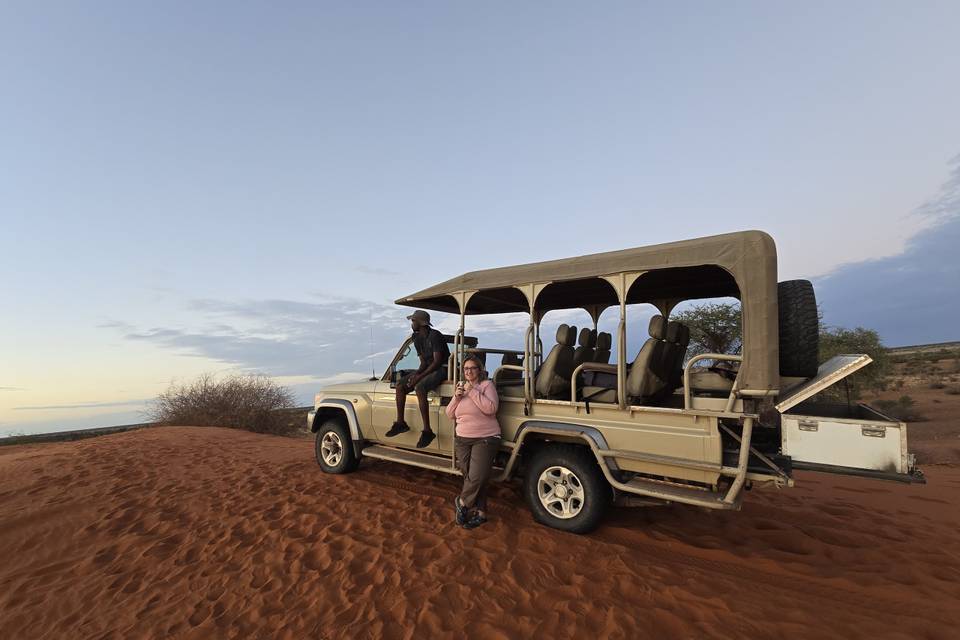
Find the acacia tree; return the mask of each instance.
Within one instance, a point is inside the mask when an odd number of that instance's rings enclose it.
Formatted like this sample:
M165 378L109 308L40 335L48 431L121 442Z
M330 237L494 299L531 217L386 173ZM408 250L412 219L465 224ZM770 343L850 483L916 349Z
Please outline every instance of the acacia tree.
M819 359L821 363L836 355L845 354L867 354L874 360L870 365L849 376L845 384L849 386L851 400L859 398L864 390L881 390L890 368L890 359L887 350L876 331L860 327L850 329L839 327L830 327L820 322ZM845 385L835 385L841 388ZM834 390L835 395L840 392Z
M741 312L740 304L734 303L707 303L694 306L675 315L672 319L687 325L690 330L690 342L687 353L687 358L704 353L738 354L742 345Z

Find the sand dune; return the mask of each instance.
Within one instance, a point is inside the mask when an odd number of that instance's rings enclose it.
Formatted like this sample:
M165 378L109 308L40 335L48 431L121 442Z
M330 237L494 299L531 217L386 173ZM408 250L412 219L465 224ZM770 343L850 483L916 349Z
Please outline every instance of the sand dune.
M370 460L351 476L322 475L313 460L312 442L221 429L180 427L150 429L77 442L0 448L0 638L70 637L121 638L156 637L400 638L653 637L818 637L951 638L960 626L960 466L929 466L927 486L907 486L800 473L796 490L751 492L740 513L714 513L680 506L614 511L598 532L582 538L535 525L514 485L494 490L491 523L472 532L451 523L456 478Z

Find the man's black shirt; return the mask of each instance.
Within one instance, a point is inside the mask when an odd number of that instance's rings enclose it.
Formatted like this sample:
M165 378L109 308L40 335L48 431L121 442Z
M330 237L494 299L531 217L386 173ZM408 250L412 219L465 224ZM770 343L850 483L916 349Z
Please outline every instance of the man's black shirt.
M449 358L450 352L444 337L437 329L430 328L428 334L424 337L418 330L414 335L414 345L419 356L425 361L427 366L433 363L435 353L441 353L440 366L446 366Z

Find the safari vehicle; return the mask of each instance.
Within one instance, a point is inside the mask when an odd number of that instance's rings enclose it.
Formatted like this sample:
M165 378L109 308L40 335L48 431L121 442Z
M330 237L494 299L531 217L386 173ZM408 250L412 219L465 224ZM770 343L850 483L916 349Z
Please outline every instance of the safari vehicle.
M842 355L818 364L818 316L812 284L799 280L778 283L775 243L765 232L749 231L565 259L468 273L395 301L400 305L459 314L459 330L450 337L449 379L430 395L431 422L438 436L427 450L413 450L421 420L415 401L406 405L410 432L389 440L383 437L395 418L395 382L420 364L409 337L380 379L328 387L318 393L307 424L316 435L316 459L326 473L352 472L365 456L459 475L453 456L454 426L442 409L452 397L465 353L501 357L492 375L500 396L499 421L504 437L496 465L495 478L523 477L525 498L537 522L579 534L595 528L609 504L640 505L678 503L714 509L738 509L746 489L762 485L791 488L795 468L903 481L923 481L906 444L906 425L862 404L812 402L814 395L871 362L867 355ZM705 353L686 358L689 328L668 318L680 302L720 297L739 298L742 314L742 353ZM468 317L520 311L529 314L521 351L488 347L467 334ZM577 347L575 328L561 324L554 343L544 350L539 327L547 311L581 308L587 311L594 324L581 330ZM628 305L650 303L660 312L649 320L648 336L636 354L626 352ZM610 307L620 315L611 363L612 334L597 334L599 316Z

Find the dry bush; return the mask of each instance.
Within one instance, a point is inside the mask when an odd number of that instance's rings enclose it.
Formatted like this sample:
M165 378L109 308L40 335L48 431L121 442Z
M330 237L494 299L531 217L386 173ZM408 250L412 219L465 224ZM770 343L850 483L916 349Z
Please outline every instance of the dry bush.
M942 382L938 381L934 381L929 384L929 388L932 389L943 389L947 386Z
M886 414L898 420L909 422L913 422L927 420L926 416L922 415L915 407L916 401L908 395L904 395L896 400L880 400L876 401L876 405Z
M960 395L960 386L956 386L946 389L946 393L950 395Z
M277 384L269 377L258 375L237 375L218 379L212 374L204 374L192 382L180 384L174 383L154 401L149 413L153 421L167 425L214 426L244 429L255 432L287 435L296 429L289 423L288 410L295 407L293 394L290 390Z

